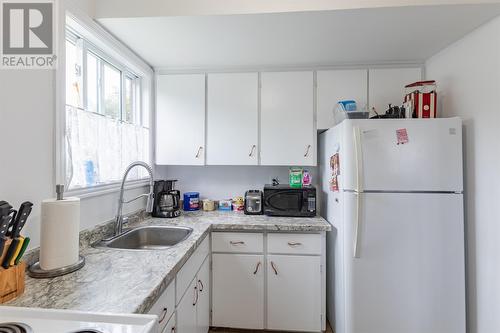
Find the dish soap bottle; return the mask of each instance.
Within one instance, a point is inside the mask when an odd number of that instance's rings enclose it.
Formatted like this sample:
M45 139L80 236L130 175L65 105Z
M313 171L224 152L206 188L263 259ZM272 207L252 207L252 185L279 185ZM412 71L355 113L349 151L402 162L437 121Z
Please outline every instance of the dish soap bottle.
M312 182L312 177L309 171L308 170L304 170L303 172L302 181L302 185L305 186L310 186Z

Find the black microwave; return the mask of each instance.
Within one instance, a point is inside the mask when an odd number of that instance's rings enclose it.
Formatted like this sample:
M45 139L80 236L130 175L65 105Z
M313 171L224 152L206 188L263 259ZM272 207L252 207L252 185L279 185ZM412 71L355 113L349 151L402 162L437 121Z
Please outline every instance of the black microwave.
M287 185L265 185L264 190L264 214L270 216L301 217L312 217L316 215L316 189L311 186L309 187L293 188Z

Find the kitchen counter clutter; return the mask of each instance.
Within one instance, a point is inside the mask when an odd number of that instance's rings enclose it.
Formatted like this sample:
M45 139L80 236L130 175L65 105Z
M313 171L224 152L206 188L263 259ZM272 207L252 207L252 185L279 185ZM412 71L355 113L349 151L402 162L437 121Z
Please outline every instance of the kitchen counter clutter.
M321 217L305 218L289 218L258 216L250 216L234 212L187 212L175 219L148 218L142 221L132 223L128 227L151 225L173 225L193 228L191 235L184 241L170 248L159 250L141 250L137 251L100 248L94 248L83 242L81 253L86 259L85 267L74 273L50 279L38 279L26 278L26 291L21 297L7 304L11 306L33 307L116 313L147 313L197 249L209 235L211 231L288 232L325 232L331 229L330 224ZM100 232L99 239L109 235ZM100 230L110 230L101 226Z

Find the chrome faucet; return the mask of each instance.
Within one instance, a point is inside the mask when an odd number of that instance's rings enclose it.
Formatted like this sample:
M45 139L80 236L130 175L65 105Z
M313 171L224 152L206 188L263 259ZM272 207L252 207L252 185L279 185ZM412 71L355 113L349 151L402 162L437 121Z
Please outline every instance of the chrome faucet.
M114 236L120 235L123 231L123 226L125 219L122 212L123 204L132 202L142 197L147 197L146 210L147 213L151 213L153 209L154 196L153 187L154 187L153 172L152 168L145 162L138 161L130 164L126 169L123 176L121 185L120 189L120 193L118 203L118 208L117 212L115 225ZM126 180L129 172L136 166L142 166L148 171L149 175L149 193L145 193L138 196L130 200L126 201L124 199L124 189Z

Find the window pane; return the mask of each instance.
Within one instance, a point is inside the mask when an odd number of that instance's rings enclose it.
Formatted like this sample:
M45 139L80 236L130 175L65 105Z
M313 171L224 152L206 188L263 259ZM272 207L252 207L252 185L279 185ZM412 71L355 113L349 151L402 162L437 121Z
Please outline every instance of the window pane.
M95 112L99 112L98 107L98 89L99 85L98 78L98 58L93 54L87 51L87 107L89 111Z
M82 91L81 78L81 66L80 62L81 56L77 53L81 50L77 46L70 41L66 39L66 104L71 105L78 107L82 107L82 100L81 95Z
M134 123L134 98L133 81L131 78L127 77L125 79L125 97L124 95L125 103L124 107L125 121L126 121L130 123Z
M105 63L104 62L103 79L103 98L103 111L104 115L111 117L115 119L120 119L120 92L121 78L120 71L113 67Z
M123 71L112 65L114 60L107 62L108 56L101 51L92 48L90 43L88 51L84 40L77 37L75 43L73 34L69 33L66 45L66 97L67 101L66 114L66 178L69 189L90 187L119 181L127 165L136 160L149 161L150 135L149 130L140 126L143 119L140 104L142 95L141 84L141 77L137 77L127 69ZM129 180L146 177L148 175L141 169L137 169L130 173ZM84 49L87 54L83 65Z

